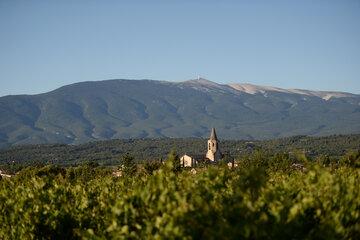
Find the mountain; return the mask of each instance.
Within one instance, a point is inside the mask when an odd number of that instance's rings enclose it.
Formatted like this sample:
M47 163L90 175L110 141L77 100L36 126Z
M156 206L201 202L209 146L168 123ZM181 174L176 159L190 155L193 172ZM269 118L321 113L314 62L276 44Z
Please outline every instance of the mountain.
M315 91L258 86L249 84L220 84L203 79L175 82L147 80L111 80L92 82L84 82L68 85L47 93L35 95L27 95L5 96L0 98L0 147L22 144L45 143L62 143L75 144L95 140L122 138L196 137L208 137L210 127L216 127L220 139L258 139L275 138L296 135L320 135L360 133L360 95L348 93Z

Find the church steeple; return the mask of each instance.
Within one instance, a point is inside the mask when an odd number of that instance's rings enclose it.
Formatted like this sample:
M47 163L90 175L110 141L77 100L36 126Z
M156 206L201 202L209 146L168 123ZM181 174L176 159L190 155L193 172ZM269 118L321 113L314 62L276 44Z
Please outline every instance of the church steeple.
M215 128L212 128L210 138L210 140L216 140L217 141L218 140L217 137L216 133Z
M219 147L218 141L216 133L215 128L212 128L209 140L208 141L208 146L206 157L208 159L211 161L218 161L220 158L221 160L221 153Z

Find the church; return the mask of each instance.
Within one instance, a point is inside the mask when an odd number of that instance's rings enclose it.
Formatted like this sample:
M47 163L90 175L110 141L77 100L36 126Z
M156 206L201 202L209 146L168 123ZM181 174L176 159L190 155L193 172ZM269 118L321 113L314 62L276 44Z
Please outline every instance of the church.
M182 167L194 167L200 163L215 163L222 159L222 154L220 150L219 143L216 133L215 128L212 128L211 132L210 137L207 142L207 150L206 155L190 155L186 154L182 156L181 155L180 162Z

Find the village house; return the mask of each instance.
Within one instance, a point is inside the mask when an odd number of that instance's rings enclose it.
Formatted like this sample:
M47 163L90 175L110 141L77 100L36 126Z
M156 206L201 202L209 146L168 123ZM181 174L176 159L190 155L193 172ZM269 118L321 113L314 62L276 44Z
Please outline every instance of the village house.
M7 174L1 170L0 171L0 177L4 177L9 178L13 176L8 174Z
M192 154L184 154L180 159L181 166L184 167L193 167L199 164L200 163L205 161L205 155L201 155L197 154L196 155Z

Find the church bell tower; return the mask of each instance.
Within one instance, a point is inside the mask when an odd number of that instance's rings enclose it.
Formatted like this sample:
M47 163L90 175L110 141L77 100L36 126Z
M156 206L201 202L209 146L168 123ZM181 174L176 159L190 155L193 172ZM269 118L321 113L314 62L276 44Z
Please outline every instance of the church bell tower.
M221 159L221 155L222 157L219 147L218 140L216 134L215 128L212 128L210 137L207 143L207 149L206 158L213 162L215 162Z

